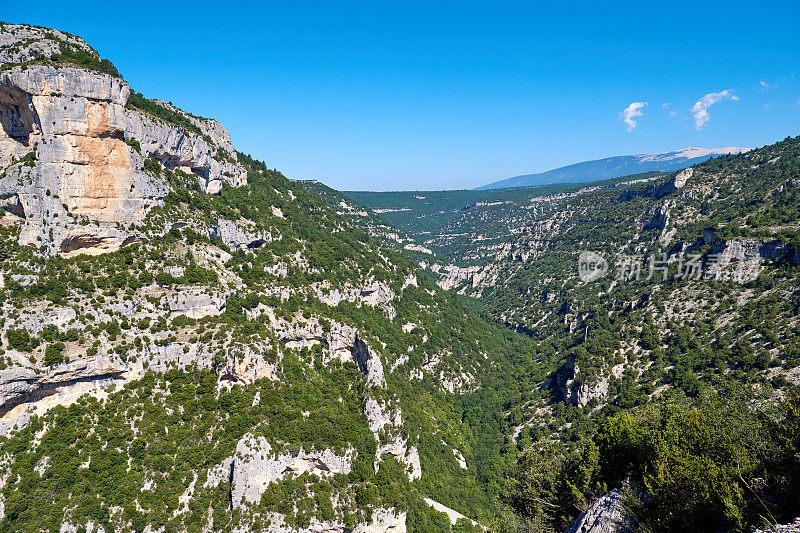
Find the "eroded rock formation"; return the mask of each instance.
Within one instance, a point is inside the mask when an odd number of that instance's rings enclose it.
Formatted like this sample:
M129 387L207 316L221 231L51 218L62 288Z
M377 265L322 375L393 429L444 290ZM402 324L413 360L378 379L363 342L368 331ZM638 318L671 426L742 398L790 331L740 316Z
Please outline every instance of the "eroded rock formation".
M63 47L77 48L99 59L96 52L78 38L41 28L4 24L0 29L0 63L4 68L0 75L0 205L21 220L19 244L45 246L49 252L70 255L81 253L101 253L118 249L129 236L128 228L142 220L151 206L159 205L171 187L166 180L144 170L145 159L152 158L168 168L182 170L196 177L203 191L218 193L224 182L236 187L246 184L246 171L238 161L227 131L216 121L193 117L164 102L156 102L162 107L187 118L193 127L180 127L127 106L131 92L126 82L114 75L75 67L58 59Z

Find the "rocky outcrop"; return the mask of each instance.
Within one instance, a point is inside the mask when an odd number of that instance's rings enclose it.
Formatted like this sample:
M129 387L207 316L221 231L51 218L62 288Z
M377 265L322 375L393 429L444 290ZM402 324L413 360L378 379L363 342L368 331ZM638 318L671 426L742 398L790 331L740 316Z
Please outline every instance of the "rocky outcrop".
M337 455L330 450L308 452L301 450L297 453L274 453L269 443L264 437L247 434L237 443L236 451L230 463L231 494L232 506L239 507L248 504L258 504L263 493L270 484L289 475L294 476L308 472L323 477L335 474L348 474L355 454L354 450L349 450L343 455ZM224 473L227 468L224 462L221 469ZM222 476L214 476L215 481Z
M372 522L368 524L359 524L353 531L353 533L406 533L407 530L406 523L407 512L398 512L393 509L378 508L374 510L372 514Z
M124 246L139 241L139 236L134 232L128 232L119 230L113 227L96 227L92 229L78 226L69 229L64 234L58 247L58 253L63 257L71 257L82 254L91 255L97 255L118 250Z
M139 144L143 154L156 160L169 169L178 169L197 176L202 190L210 194L215 194L220 192L223 182L233 186L244 186L247 181L246 169L238 162L228 133L217 121L193 117L165 102L157 101L158 104L174 112L183 114L199 129L199 133L180 128L136 110L127 110L124 134L126 140L136 140Z
M310 348L316 345L321 345L327 348L324 352L324 359L326 363L332 360L355 363L367 379L367 384L380 388L386 388L384 369L379 354L372 349L359 335L355 328L336 323L332 323L329 331L325 331L319 323L315 322L287 324L282 322L277 325L276 329L280 334L281 340L287 348L294 349Z
M365 413L367 417L370 429L375 437L378 446L376 454L376 467L385 453L392 456L405 466L409 480L419 479L423 475L418 451L415 446L408 447L408 440L401 433L403 423L401 409L397 408L392 408L387 404L379 401L374 398L368 397L365 404Z
M275 513L268 513L269 518L272 522L264 531L271 533L297 533L301 531L305 533L407 533L406 521L407 511L402 512L389 508L378 508L372 510L371 522L358 524L352 529L341 523L335 522L320 522L313 517L309 525L299 530L295 527L286 525L283 521L283 517ZM253 530L247 528L236 528L234 533L248 533Z
M607 395L609 386L608 379L602 378L593 383L580 382L575 379L581 371L574 359L570 358L564 364L555 374L554 379L556 391L566 403L582 407L586 405L593 399L602 399Z
M33 333L39 332L46 326L55 326L59 328L63 328L76 319L77 315L76 311L72 307L62 306L64 307L46 308L38 308L28 309L26 313L22 314L14 321L15 327L20 328L24 328Z
M353 341L351 350L352 358L367 378L367 382L371 385L382 388L386 386L383 366L378 355L373 353L366 343L356 335Z
M165 295L166 304L169 308L171 315L184 315L190 318L199 319L208 316L216 316L222 313L225 309L226 305L226 301L223 295L218 293L213 293L198 289L190 288L180 290L172 291Z
M48 29L35 26L0 23L0 63L22 63L41 58L50 58L61 52L61 45L65 44L79 50L94 54L96 53L82 38L54 29Z
M689 179L694 175L694 168L690 167L677 172L669 179L661 184L648 187L643 190L636 191L631 189L624 190L618 201L628 201L637 196L660 198L670 195L684 188Z
M482 273L483 267L479 266L461 267L454 265L449 265L432 264L429 269L440 276L437 283L440 287L446 290L457 288L465 284L472 286L474 288L478 287L482 279Z
M7 167L0 182L0 196L23 221L20 237L20 244L44 244L53 252L59 251L60 244L78 228L83 234L95 233L106 241L109 237L100 233L142 220L147 210L166 194L168 187L139 170L143 164L141 156L124 142L125 106L129 93L128 85L113 76L70 67L42 66L23 68L15 67L0 74L0 115L6 117L0 136L0 165ZM77 225L83 217L108 227Z
M622 505L622 496L620 492L615 489L599 499L584 513L573 523L566 533L627 533L631 531L628 520L626 519Z
M151 117L137 110L125 108L131 94L127 83L115 75L75 67L65 63L24 63L31 60L57 56L63 46L82 50L100 60L96 52L80 39L43 28L3 24L0 28L0 128L0 205L21 220L20 245L44 245L49 252L67 256L82 253L102 253L118 249L130 236L127 228L142 220L151 207L159 204L170 188L166 180L143 171L145 158L153 157L169 168L181 169L197 176L203 191L218 193L224 181L236 187L246 184L246 171L238 161L229 136L219 123L184 114L193 125L193 131ZM165 103L160 103L177 113L184 113Z
M393 290L383 282L375 281L370 281L359 287L355 287L346 283L343 288L318 287L317 296L320 300L327 305L334 307L343 302L354 302L380 308L388 315L390 319L394 318L396 312L392 306L388 304L397 297Z
M485 528L475 521L470 519L464 515L444 505L429 498L423 498L426 504L435 510L442 513L446 514L451 524L454 525L460 520L466 521L473 526L485 529Z
M364 303L373 307L390 302L391 300L395 298L395 293L385 284L377 281L361 288L359 296Z
M210 237L215 238L220 240L229 247L235 249L249 249L261 247L265 244L277 239L269 233L256 231L250 228L246 222L238 223L234 221L223 219L219 219L218 224L209 228Z
M797 264L795 260L796 252L790 245L776 241L752 240L729 240L725 241L717 240L712 245L711 253L716 255L722 262L727 263L734 261L744 261L758 258L772 260L787 256L792 263Z
M73 388L84 390L82 384L101 385L107 381L116 379L126 371L127 367L117 358L101 356L83 358L64 364L57 365L43 372L17 366L0 370L0 416L4 417L0 425L0 434L5 434L16 421L17 416L5 417L15 407L23 403L38 402L47 397L68 392Z

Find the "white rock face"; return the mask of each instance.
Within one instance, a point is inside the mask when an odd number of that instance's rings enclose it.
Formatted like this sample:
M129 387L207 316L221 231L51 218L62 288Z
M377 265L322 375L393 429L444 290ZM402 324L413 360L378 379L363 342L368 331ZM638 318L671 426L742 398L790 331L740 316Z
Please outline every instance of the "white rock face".
M51 252L68 256L80 253L102 253L119 249L131 236L125 228L142 220L150 207L161 204L170 187L165 179L152 176L143 171L145 158L152 157L170 168L184 168L195 175L206 192L218 192L224 182L234 186L246 185L246 171L238 161L229 136L218 122L189 116L166 103L161 104L191 120L195 131L175 126L125 107L131 94L127 83L115 76L65 65L17 64L32 58L57 54L64 43L98 57L96 52L80 39L60 32L31 27L3 24L0 31L0 64L6 68L0 73L0 168L4 169L0 183L0 205L21 222L20 244L44 245ZM142 152L128 145L125 141L137 141ZM96 223L87 225L77 224L84 219Z
M468 468L466 461L463 455L459 450L453 448L453 452L456 459L459 465L463 470L467 470Z
M409 448L407 440L400 432L403 423L400 408L391 409L385 404L369 396L365 404L365 413L368 419L370 429L378 442L378 447L376 453L376 466L384 454L392 455L402 464L406 466L409 480L420 479L422 472L418 450L413 446ZM381 444L381 432L389 436L389 441L385 444Z
M382 282L373 281L365 283L362 287L355 287L349 284L340 289L332 289L328 286L316 286L316 295L324 304L334 307L338 306L342 302L351 302L360 305L367 305L381 309L387 316L392 321L397 313L394 307L390 304L397 296L391 288ZM412 278L416 283L416 276L406 280L410 286Z
M246 184L247 177L244 167L236 161L236 155L227 132L217 121L189 118L200 129L201 134L181 129L135 110L127 110L125 116L126 122L124 131L125 139L139 141L143 154L157 160L167 168L188 171L198 176L202 190L214 195L220 191L223 182L233 186L241 186ZM226 159L215 157L216 149L222 150L228 155ZM181 111L165 102L158 102L163 106L177 112Z
M270 444L263 436L256 437L248 433L238 442L236 451L228 467L223 464L220 475L215 474L214 480L222 480L226 469L230 468L232 481L231 496L234 507L239 507L247 503L256 504L260 501L261 496L270 484L283 478L288 475L299 475L307 472L323 477L337 473L349 474L355 450L349 450L341 457L330 450L306 452L302 450L298 454L280 453L273 453Z
M366 401L366 406L365 413L368 417L370 430L375 434L384 429L389 429L398 427L402 425L402 417L399 409L389 411L386 405L378 402L375 398L369 397Z
M475 521L468 518L464 515L444 505L429 498L424 498L424 501L431 507L437 511L445 513L450 521L451 525L455 525L458 520L463 519L469 521L473 526L483 527Z
M369 346L361 339L356 334L351 352L354 360L359 367L366 376L368 384L380 388L385 388L386 386L384 371L382 363L378 354L371 350Z
M289 324L281 322L277 327L282 341L287 348L301 349L318 345L328 346L325 352L325 362L336 360L355 363L366 377L369 385L380 388L385 388L386 384L383 366L379 354L370 347L364 340L360 338L357 329L337 323L331 325L330 331L324 331L321 325L315 322Z
M369 524L363 524L356 526L352 533L407 533L406 520L407 512L398 513L392 509L381 509L373 510L373 522Z
M62 306L51 309L30 308L15 321L15 328L24 328L33 333L38 333L46 326L52 325L63 329L71 322L76 319L77 315L76 311L70 307Z
M674 179L674 185L676 189L680 189L684 187L688 179L692 177L694 170L692 166L677 173Z
M420 479L422 475L422 472L419 454L416 447L413 446L408 449L408 452L403 461L409 468L408 476L410 480Z
M76 227L85 233L95 230L97 226L77 226L75 217L84 216L112 227L141 220L149 207L156 205L167 190L166 183L160 183L141 171L142 159L122 140L125 123L125 106L129 93L127 84L115 77L70 67L35 66L24 69L15 67L0 74L0 116L4 120L0 132L0 165L9 166L0 182L0 196L23 221L20 244L46 244L54 252ZM67 240L65 253L77 248ZM28 162L11 164L26 156Z
M437 283L443 289L448 290L456 288L468 282L473 287L478 287L482 279L482 273L483 267L479 266L461 267L454 265L444 265L434 264L429 267L433 272L439 275L440 277Z
M407 512L398 512L394 509L379 508L372 511L372 522L365 524L357 524L353 530L340 523L322 522L312 519L310 524L301 530L285 525L282 515L275 513L267 513L271 523L264 531L271 533L308 533L407 533L406 520ZM235 533L248 533L252 530L245 526L234 530Z
M0 435L4 435L11 429L24 427L28 422L31 413L25 405L31 402L38 411L46 410L51 406L68 403L89 390L102 387L120 378L128 367L116 357L97 356L77 359L68 363L57 365L43 372L38 373L31 369L15 366L0 370Z
M247 224L243 221L239 223L225 219L219 219L217 226L210 227L210 236L218 238L228 246L232 248L246 249L251 248L257 248L267 243L277 239L268 233L262 232L257 232L249 228Z
M630 531L629 525L623 513L622 504L622 495L615 489L599 499L584 513L573 523L566 533L626 533Z
M172 291L166 295L166 301L172 315L185 315L190 318L199 319L208 316L216 316L222 313L225 308L225 299L223 295L218 293L207 294L204 290L192 288L188 288L182 290Z
M368 305L375 306L386 303L394 299L395 295L391 289L385 284L381 282L375 282L362 288L360 294L362 301Z
M565 402L582 407L586 405L594 398L602 399L608 394L609 382L607 377L600 378L597 382L592 384L584 383L576 383L575 378L581 371L573 359L568 359L564 365L556 374L556 380L563 398Z

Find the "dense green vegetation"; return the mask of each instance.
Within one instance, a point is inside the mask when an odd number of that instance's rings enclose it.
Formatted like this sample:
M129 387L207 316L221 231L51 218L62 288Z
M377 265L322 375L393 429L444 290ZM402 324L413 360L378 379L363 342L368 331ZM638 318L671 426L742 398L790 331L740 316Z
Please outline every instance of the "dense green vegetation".
M32 247L9 246L9 260L0 263L5 282L0 297L5 302L2 365L34 364L46 369L83 356L108 355L147 368L161 350L208 350L213 364L194 368L169 364L166 371L152 371L101 401L90 399L49 412L0 442L16 459L7 469L14 481L5 485L7 512L2 527L10 531L45 530L65 520L81 524L90 519L114 529L202 524L209 508L214 509L214 530L226 530L240 524L265 525L270 511L286 515L288 523L300 528L313 519L353 524L368 521L373 509L389 507L408 513L410 531L450 531L449 521L422 501L426 496L487 524L498 515L497 499L514 467L518 447L506 437L512 429L505 415L508 406L542 396L536 387L553 369L553 353L534 361L531 340L493 323L478 304L441 290L398 251L386 249L331 210L325 202L244 153L237 156L248 168L248 186L239 188L224 186L219 196L201 193L194 177L149 161L147 172L172 184L164 206L153 208L136 230L143 237L114 253L66 258L45 255ZM232 453L239 438L247 432L265 436L276 450L357 450L350 476L288 476L271 486L253 512L230 512L229 486L203 487L202 476ZM325 341L304 349L288 348L279 329L318 322L324 334L346 324L380 354L386 378L386 388L369 387L357 364L331 361ZM167 311L170 301L189 288L213 295L226 289L224 312L196 319ZM386 453L375 463L376 446L399 438L418 451L423 473L420 480L408 481L405 465ZM382 305L365 305L356 300L327 303L326 293L381 283L395 295ZM402 426L371 433L364 412L366 399L375 397L402 412ZM276 368L275 379L230 387L219 379L235 368L259 364L250 353ZM76 317L64 326L27 331L22 325L35 307L73 310ZM226 246L214 228L224 221L243 222L257 239L253 248ZM197 475L195 498L187 509L178 501ZM454 529L468 532L473 526L463 522ZM0 229L13 238L14 227Z
M121 78L120 74L116 68L110 60L101 58L85 50L66 43L60 43L60 53L50 57L53 62L65 62L73 64L80 67Z
M344 194L356 201L378 212L387 220L411 236L424 241L427 235L438 230L463 209L488 196L493 191L455 190L453 191L413 191L391 192L348 191Z
M222 511L230 506L230 494L215 488L200 492L191 504L188 517L171 518L180 505L178 498L194 480L192 472L201 476L195 486L202 487L206 471L232 453L238 439L247 431L266 436L275 447L289 442L295 448L340 450L355 442L360 446L358 462L370 464L375 445L359 406L358 389L350 389L356 368L342 367L310 374L301 366L287 366L282 384L264 381L254 386L215 393L217 376L210 372L172 370L164 374L148 373L144 378L126 385L102 403L88 397L67 408L57 407L2 444L4 453L13 453L16 459L9 471L12 480L4 489L6 515L1 525L5 531L30 531L57 526L67 519L79 524L90 518L112 529L115 519L109 508L117 505L125 509L122 519L131 521L137 530L147 523L157 527L181 524L191 528L202 524L208 504ZM384 473L361 466L358 476L338 476L329 481L306 480L329 485L328 491L342 491L354 481L359 487ZM395 484L392 491L378 491L372 504L403 498L394 491L409 489ZM215 530L229 527L233 518L223 513L215 517ZM312 489L309 512L313 515L321 494ZM283 482L286 487L305 490L304 479ZM35 467L48 461L47 475L37 474ZM47 428L40 445L35 444L35 432ZM293 518L300 524L307 520L302 511ZM141 490L145 480L151 480L150 489ZM354 512L363 512L364 506L355 505ZM253 406L256 394L261 402Z
M473 286L470 277L460 288L483 299L491 316L532 337L533 360L564 362L541 395L523 393L504 404L499 433L515 434L517 465L502 499L510 514L497 510L502 529L562 530L595 499L613 488L624 489L628 514L640 531L744 531L750 526L794 518L800 507L792 498L797 470L790 434L797 395L774 409L793 382L800 352L798 258L800 212L795 209L800 157L798 137L740 155L719 156L697 166L683 191L676 191L659 173L623 178L588 188L580 185L546 190L525 189L512 192L518 198L491 196L452 219L425 242L440 255L462 264L486 265L494 282ZM701 257L701 269L708 269L713 256L739 245L762 254L760 275L750 281L680 277L679 250ZM578 253L589 248L610 260L611 273L594 283L583 283L575 276ZM620 279L615 261L619 253L639 255L643 275L636 279ZM648 277L651 260L668 254L667 272ZM507 245L511 253L494 253L498 244ZM520 210L519 205L530 202L532 209ZM665 205L670 216L658 218Z
M48 254L48 246L18 246L21 221L11 216L0 227L0 370L7 379L4 436L0 438L0 531L55 531L68 522L82 531L91 521L108 531L261 530L279 521L298 530L322 521L352 529L388 509L404 515L411 532L477 531L468 519L455 524L424 502L429 497L496 531L560 531L611 489L622 491L624 512L636 531L748 531L753 526L789 520L800 513L800 389L796 388L800 351L800 212L797 206L800 166L800 137L743 154L716 158L695 167L691 179L679 190L669 176L653 173L595 183L514 190L351 194L358 202L317 183L296 183L244 153L234 155L247 169L248 185L204 194L195 176L145 157L143 171L170 191L137 225L106 224L131 236L117 252L69 257ZM326 451L351 460L346 472L286 469L251 503L234 502L230 462L246 437L267 440L272 458ZM765 255L760 274L747 281L681 276L682 252L697 254L704 269L720 254L735 257L735 265L756 251ZM128 106L195 134L202 132L195 118L133 92ZM112 65L88 52L64 44L59 55L36 62L74 65L118 76ZM586 249L605 256L613 271L596 282L582 282L576 272L577 256ZM416 266L440 261L473 268L444 292L435 275ZM655 276L620 276L616 259L620 252L636 258L645 275L653 258L671 258ZM63 405L28 416L24 403L45 398ZM88 217L67 214L73 226L102 225ZM74 396L50 394L73 385ZM35 154L17 163L36 168ZM387 210L381 217L361 204Z
M351 191L334 195L317 187L313 189L335 207L341 200L338 195L344 195L379 212L381 217L429 248L436 254L458 265L485 264L488 258L480 252L480 248L512 242L517 229L533 222L553 208L554 198L560 199L587 188L623 189L631 182L653 179L665 175L659 171L589 183L544 185L517 189L488 190L376 192ZM353 221L359 227L375 226L375 222L361 218ZM374 218L374 212L367 215Z
M172 110L164 106L153 100L145 98L142 94L132 90L127 103L127 107L141 111L178 127L201 135L201 129L189 119L185 113Z
M625 508L637 531L747 531L749 526L793 520L798 510L797 485L800 481L796 451L800 391L793 389L786 400L773 408L769 402L759 409L752 408L753 392L734 388L718 393L705 393L693 400L679 394L671 395L654 404L624 412L606 419L578 453L569 453L554 441L539 441L525 451L518 464L518 471L509 487L507 502L530 523L561 528L595 496L601 495L615 486L623 490Z

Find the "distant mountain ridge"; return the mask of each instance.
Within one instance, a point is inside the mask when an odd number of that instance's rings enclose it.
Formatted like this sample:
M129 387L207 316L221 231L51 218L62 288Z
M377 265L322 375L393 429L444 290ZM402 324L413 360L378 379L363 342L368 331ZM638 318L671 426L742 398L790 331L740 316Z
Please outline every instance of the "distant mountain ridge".
M584 182L615 178L623 176L652 171L671 172L703 162L716 155L748 152L750 148L735 147L705 148L689 147L684 149L660 153L618 156L583 162L539 173L516 176L479 187L475 190L503 189L548 184Z

